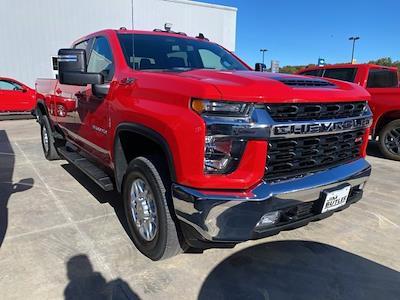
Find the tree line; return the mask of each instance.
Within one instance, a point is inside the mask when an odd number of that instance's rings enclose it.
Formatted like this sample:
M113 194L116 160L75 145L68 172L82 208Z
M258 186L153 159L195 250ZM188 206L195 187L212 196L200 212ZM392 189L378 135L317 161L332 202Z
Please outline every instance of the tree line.
M372 60L367 63L391 67L397 67L400 71L400 60L393 60L389 57L384 57L376 60ZM309 64L307 65L301 65L293 66L289 65L281 67L279 71L281 73L286 73L293 74L306 67L310 67L317 66L314 64Z

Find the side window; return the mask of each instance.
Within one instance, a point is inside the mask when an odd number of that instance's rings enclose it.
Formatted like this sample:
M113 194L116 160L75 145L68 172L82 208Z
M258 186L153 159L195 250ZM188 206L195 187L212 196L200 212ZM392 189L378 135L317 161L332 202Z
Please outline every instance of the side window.
M110 46L106 38L102 37L97 37L95 40L90 56L87 70L88 72L99 73L103 74L105 81L111 81L114 74L114 65L113 58Z
M86 50L86 49L88 45L88 40L81 42L75 45L74 48L77 49L81 49Z
M83 41L75 45L73 48L77 49L81 49L86 50L86 59L88 62L89 58L89 50L91 49L88 49L89 43L90 40L86 40L84 41Z
M14 82L12 82L4 80L0 80L0 90L6 90L13 91L22 90L22 86Z
M369 88L390 88L397 87L398 85L397 73L393 71L384 69L370 69L367 84L368 89Z

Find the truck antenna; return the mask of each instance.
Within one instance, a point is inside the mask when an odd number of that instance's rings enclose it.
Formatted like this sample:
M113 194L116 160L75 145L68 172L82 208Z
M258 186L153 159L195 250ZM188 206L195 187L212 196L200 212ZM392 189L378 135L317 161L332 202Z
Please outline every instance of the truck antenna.
M134 0L131 0L131 18L132 36L132 66L134 70L136 69L135 58L135 54L134 45L135 47L134 38L134 5Z

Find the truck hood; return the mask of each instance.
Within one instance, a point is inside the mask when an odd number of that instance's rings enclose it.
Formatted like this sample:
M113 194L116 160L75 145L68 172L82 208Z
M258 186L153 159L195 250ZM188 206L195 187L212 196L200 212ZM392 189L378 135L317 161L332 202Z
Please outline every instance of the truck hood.
M227 71L205 70L194 70L175 74L175 76L194 79L213 86L220 92L222 100L262 102L297 102L308 101L318 102L352 101L367 100L371 97L368 92L358 85L346 82L329 79L312 78L304 76L264 72L244 71ZM328 85L322 86L318 86L318 82L314 85L311 81L318 81Z

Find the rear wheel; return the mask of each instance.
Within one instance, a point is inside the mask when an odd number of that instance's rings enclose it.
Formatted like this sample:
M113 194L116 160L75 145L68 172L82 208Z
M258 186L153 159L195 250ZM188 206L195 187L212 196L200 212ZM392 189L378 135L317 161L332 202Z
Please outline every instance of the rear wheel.
M123 197L125 212L133 241L138 250L148 257L153 260L159 260L169 258L183 251L178 237L178 229L173 219L173 212L169 209L170 197L168 186L169 181L164 174L163 165L158 162L157 158L153 157L138 157L130 162L124 181L123 192Z
M400 120L394 120L383 127L379 135L379 143L380 149L382 153L386 158L394 160L400 160Z
M60 158L56 149L55 144L55 139L47 116L43 115L40 119L41 133L41 139L43 151L46 158L46 159L51 160L56 160Z

